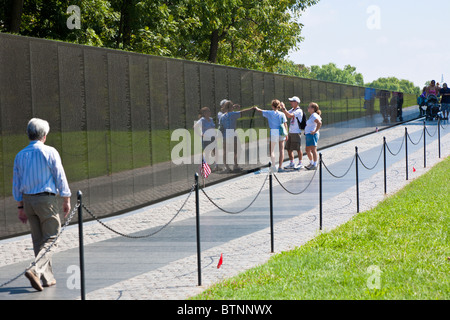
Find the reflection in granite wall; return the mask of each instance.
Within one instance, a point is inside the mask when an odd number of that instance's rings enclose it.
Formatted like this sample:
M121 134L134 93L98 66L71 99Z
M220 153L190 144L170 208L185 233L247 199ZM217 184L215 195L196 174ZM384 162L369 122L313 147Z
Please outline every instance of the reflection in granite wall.
M389 112L394 93L320 81L187 61L158 57L4 34L0 34L0 192L0 239L27 232L29 228L19 222L11 185L14 156L29 143L24 131L30 118L39 117L49 121L51 129L47 142L60 152L73 194L74 205L76 190L82 190L85 204L100 217L120 213L184 193L190 190L198 164L176 165L171 162L171 150L177 142L170 141L173 130L184 128L193 132L193 126L202 107L209 107L216 125L222 99L229 99L245 108L256 105L269 110L271 101L276 98L288 103L288 98L295 95L302 99L301 107L305 111L309 102L314 101L320 103L324 120L321 143L322 147L374 131L376 127L388 126L397 120ZM237 121L238 128L267 129L267 121L250 110ZM215 172L206 180L207 184L232 178L235 173ZM267 163L244 165L244 170L252 170ZM405 96L405 107L415 102L415 97ZM263 143L267 137L259 136Z

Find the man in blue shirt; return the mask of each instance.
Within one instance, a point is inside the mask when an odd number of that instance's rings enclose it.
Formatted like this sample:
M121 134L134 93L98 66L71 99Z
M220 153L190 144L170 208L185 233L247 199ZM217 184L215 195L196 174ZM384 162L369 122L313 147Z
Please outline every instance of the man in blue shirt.
M56 195L63 197L63 210L66 215L71 211L70 198L71 194L59 153L53 148L44 144L50 129L47 121L35 118L28 121L27 132L30 142L28 146L18 153L14 161L13 184L13 195L18 204L18 217L24 223L29 221L35 256L35 261L26 272L25 276L30 280L32 287L41 292L44 287L55 285L56 281L53 274L51 258L53 249L56 245L55 241L60 231L61 225L59 215L56 209L57 204Z

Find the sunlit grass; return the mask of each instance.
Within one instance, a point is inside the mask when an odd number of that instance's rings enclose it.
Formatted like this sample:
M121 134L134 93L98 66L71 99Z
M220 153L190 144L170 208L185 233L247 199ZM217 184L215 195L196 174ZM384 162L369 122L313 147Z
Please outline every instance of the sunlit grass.
M395 195L387 199L372 210L360 214L347 223L330 232L322 234L302 247L275 256L266 264L248 271L238 276L218 284L207 290L195 299L281 299L285 300L306 299L450 299L450 209L448 204L449 194L448 180L450 171L450 157L422 177L414 181ZM379 286L372 281L377 274L372 270L379 270Z

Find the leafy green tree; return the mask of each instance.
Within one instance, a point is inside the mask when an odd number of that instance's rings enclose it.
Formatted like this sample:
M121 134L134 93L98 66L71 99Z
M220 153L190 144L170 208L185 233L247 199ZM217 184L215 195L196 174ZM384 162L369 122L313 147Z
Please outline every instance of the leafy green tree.
M311 68L306 66L303 64L295 64L293 61L289 60L284 60L278 64L276 68L275 72L280 74L294 76L304 78L313 78L313 75L311 73Z
M311 66L311 72L314 79L325 81L337 82L351 85L355 85L364 86L363 74L356 72L356 68L350 65L346 65L343 69L338 68L335 63L330 63L326 65L318 66Z
M104 47L116 48L138 52L196 60L268 71L274 71L276 67L287 55L290 50L297 49L302 40L301 33L303 25L298 21L302 13L307 7L316 4L319 0L181 0L58 0L51 1L43 0L0 0L4 7L0 14L0 31L12 32L12 21L16 22L15 32L29 36L55 39ZM78 5L81 11L81 30L71 30L67 28L66 22L69 15L66 11L70 5Z
M199 5L197 0L189 0L188 15L201 17L199 26L193 29L193 39L199 49L193 58L228 65L258 69L264 69L273 71L276 65L281 62L291 49L297 49L302 40L301 33L303 25L298 21L303 10L319 1L317 0L226 0L222 1L206 0Z
M367 83L366 86L372 87L377 89L381 89L400 92L413 94L420 95L421 89L417 87L411 82L407 80L401 80L395 77L389 77L387 78L380 78L370 83Z

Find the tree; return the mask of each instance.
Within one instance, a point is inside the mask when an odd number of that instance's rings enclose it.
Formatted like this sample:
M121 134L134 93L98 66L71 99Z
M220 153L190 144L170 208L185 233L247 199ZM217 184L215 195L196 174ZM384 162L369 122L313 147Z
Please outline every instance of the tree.
M283 61L289 51L297 49L302 40L301 33L303 25L298 21L302 13L307 7L316 4L319 0L172 0L58 0L52 1L42 0L0 0L4 3L11 4L23 1L23 13L12 15L12 6L0 13L9 19L0 19L0 31L10 31L10 22L13 16L21 23L17 31L21 34L34 37L47 38L105 47L116 48L137 52L175 57L267 71L274 71L277 64ZM65 12L70 4L80 6L82 21L80 30L69 30L65 25L69 15Z
M283 60L282 62L277 65L275 72L281 74L299 77L304 78L313 78L313 75L311 73L311 68L306 66L303 64L296 64L292 61L288 60Z
M366 86L378 89L382 89L391 91L407 93L413 94L420 95L421 89L417 87L411 82L407 80L401 80L395 77L389 77L387 78L380 78L370 83L367 83Z
M364 82L362 74L356 72L356 68L350 65L346 65L343 69L338 68L335 63L330 63L326 65L318 66L311 66L311 72L314 79L325 81L336 82L352 85L356 85L363 86Z
M0 28L4 28L7 31L13 33L19 33L20 29L23 8L24 4L24 0L1 0L2 9L0 9Z

